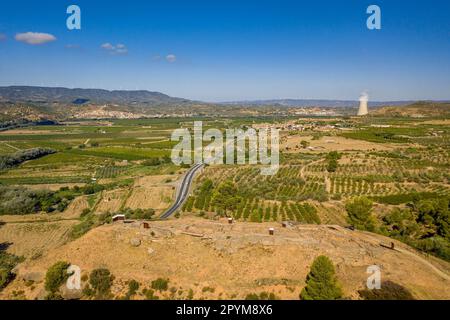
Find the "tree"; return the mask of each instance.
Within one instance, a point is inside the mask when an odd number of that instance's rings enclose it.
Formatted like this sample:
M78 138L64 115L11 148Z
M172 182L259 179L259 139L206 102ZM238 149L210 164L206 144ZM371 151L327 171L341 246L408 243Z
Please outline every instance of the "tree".
M99 268L101 269L96 269L91 272L89 282L96 294L98 298L107 298L110 292L110 289L112 285L114 277L110 272L109 270L104 268Z
M306 281L306 285L301 292L300 298L304 300L334 300L342 298L342 290L335 275L335 269L331 260L325 256L319 256L314 261L311 267L310 273L308 275Z
M212 205L216 207L217 209L222 210L226 213L230 210L235 210L242 199L238 194L238 191L233 182L229 181L224 181L226 182L221 183L217 189L214 193L212 197Z
M310 144L311 143L305 140L302 140L300 143L302 147L302 148L306 149Z
M362 196L363 197L357 197L352 200L346 204L346 208L348 216L348 222L357 229L370 231L374 231L375 227L375 220L372 214L372 208L373 204L371 200L366 197Z
M338 165L338 163L336 159L330 159L328 162L327 167L327 171L331 173L334 172L336 172Z
M327 160L331 160L333 159L337 160L341 159L342 155L338 152L336 151L332 151L328 153L326 157Z
M67 271L71 263L60 261L50 267L47 271L45 281L45 289L50 293L56 293L64 282L66 282L70 275Z
M327 154L326 159L328 162L327 167L327 171L331 173L331 172L335 172L338 166L338 161L342 156L341 154L336 151L332 151Z

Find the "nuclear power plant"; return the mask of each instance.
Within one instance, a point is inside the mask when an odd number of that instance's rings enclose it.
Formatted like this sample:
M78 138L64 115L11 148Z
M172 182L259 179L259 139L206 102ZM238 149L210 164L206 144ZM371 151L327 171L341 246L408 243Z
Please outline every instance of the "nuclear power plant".
M363 116L368 115L368 98L367 94L363 94L359 99L360 103L359 109L357 115L359 116Z

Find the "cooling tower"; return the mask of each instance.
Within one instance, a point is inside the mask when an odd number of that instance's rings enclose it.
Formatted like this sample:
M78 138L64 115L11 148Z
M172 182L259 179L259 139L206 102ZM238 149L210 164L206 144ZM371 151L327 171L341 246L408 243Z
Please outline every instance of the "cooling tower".
M360 102L359 110L358 111L357 115L360 116L364 116L368 114L368 96L366 95L362 95L359 100Z

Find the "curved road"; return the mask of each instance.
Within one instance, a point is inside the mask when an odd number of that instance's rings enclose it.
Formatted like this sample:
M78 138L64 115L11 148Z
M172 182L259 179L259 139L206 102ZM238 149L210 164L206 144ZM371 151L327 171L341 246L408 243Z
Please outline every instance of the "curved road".
M176 198L175 202L165 213L160 216L161 219L166 219L172 215L173 213L179 209L188 196L190 187L192 183L195 173L203 167L203 164L195 164L185 175L182 181L178 192Z

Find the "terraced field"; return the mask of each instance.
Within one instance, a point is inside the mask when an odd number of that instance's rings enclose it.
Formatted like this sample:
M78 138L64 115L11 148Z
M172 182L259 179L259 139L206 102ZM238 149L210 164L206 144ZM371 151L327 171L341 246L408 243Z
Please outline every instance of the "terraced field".
M45 253L62 245L68 241L71 228L76 224L76 221L71 221L42 222L11 222L11 221L0 227L0 243L8 245L8 251L18 256L22 256L28 258L36 258Z
M280 169L276 175L268 177L260 175L258 166L208 166L199 178L194 192L183 208L184 212L192 212L199 215L228 214L239 220L254 221L270 221L291 220L306 223L317 223L321 218L315 220L304 218L298 208L310 203L314 209L318 204L336 201L345 202L357 196L365 196L383 204L404 204L412 199L414 195L419 194L424 197L450 196L450 153L447 146L449 132L441 125L433 126L401 121L401 126L385 128L371 128L364 119L362 127L343 134L337 130L319 138L303 133L285 131L281 139L283 143ZM220 185L227 181L234 185L239 196L238 204L226 213L215 205L213 197L218 192ZM327 158L330 151L338 152L339 158L335 169L329 171ZM301 141L313 147L307 149L300 146ZM338 217L333 222L342 223L342 218ZM342 210L337 215L346 215ZM210 182L210 188L204 188ZM434 145L427 145L432 140ZM324 217L328 222L330 217Z
M335 129L324 132L321 124L329 126L330 121L312 119L312 129L303 132L286 130L281 133L282 144L279 171L274 176L262 176L260 165L207 165L195 180L187 200L171 221L159 221L150 223L182 225L194 215L207 219L193 218L201 225L222 225L236 231L243 225L258 232L253 236L259 239L263 230L268 238L266 226L273 226L285 233L297 227L304 239L299 251L312 239L304 233L315 230L311 236L318 236L323 244L322 233L327 230L338 231L349 235L348 245L356 232L335 226L350 226L348 206L357 196L366 196L371 203L372 217L377 228L369 231L390 237L436 258L430 261L450 260L450 249L445 220L450 173L449 132L440 123L423 125L407 120L391 120L392 128L371 128L371 119L347 120L345 132ZM108 238L116 235L105 232L118 225L108 225L113 215L121 213L131 220L136 220L135 227L140 228L140 220L154 220L169 207L174 198L179 181L188 168L173 165L167 158L174 144L170 139L172 130L179 127L190 128L193 119L146 119L103 122L69 123L59 126L44 126L0 132L0 155L6 159L19 150L34 148L53 148L56 153L12 165L0 171L0 194L3 200L0 204L4 215L0 219L0 244L9 252L26 258L26 263L32 265L71 245L78 253L77 243L87 243L81 249L90 257L98 257L90 246L89 238L99 230ZM221 128L249 126L268 119L210 119L204 123L204 129L214 127ZM105 256L113 255L126 275L130 274L128 261L109 247L112 241L100 242L109 246ZM183 241L192 236L197 237L201 230L190 225L182 227ZM233 243L236 237L221 233L219 238ZM128 240L121 245L128 250L136 250ZM237 223L230 224L220 217L233 217ZM361 258L360 246L355 246L354 254ZM372 247L382 251L389 250L376 243ZM293 298L287 289L279 294ZM146 245L144 263L150 253ZM132 235L136 237L138 229L131 229ZM11 285L22 287L20 280ZM282 256L289 260L283 247ZM21 206L28 211L21 215ZM160 229L151 230L157 236Z

